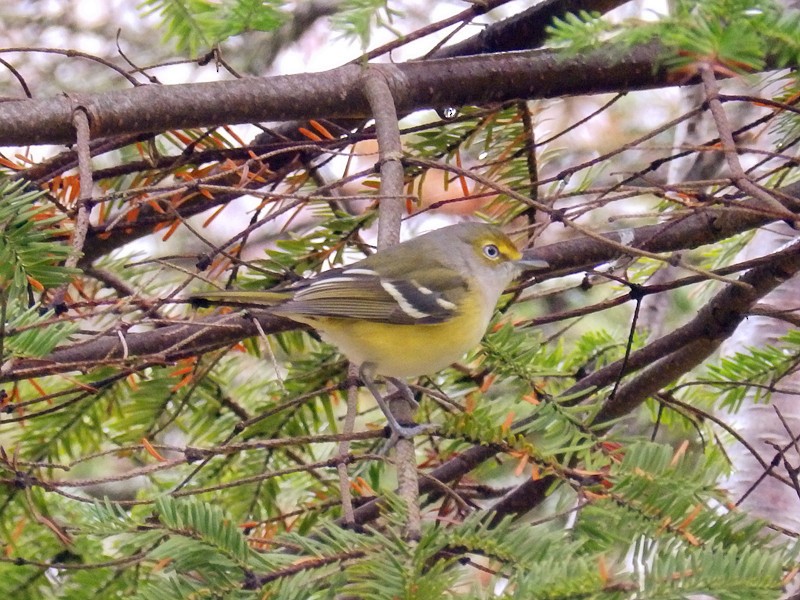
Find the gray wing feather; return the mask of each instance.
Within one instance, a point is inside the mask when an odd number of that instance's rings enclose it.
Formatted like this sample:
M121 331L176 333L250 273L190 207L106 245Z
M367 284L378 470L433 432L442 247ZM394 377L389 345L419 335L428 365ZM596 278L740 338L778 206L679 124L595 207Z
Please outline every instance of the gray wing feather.
M312 280L303 282L296 287L292 298L276 307L275 312L292 316L348 318L396 324L439 323L449 318L455 313L456 305L444 299L443 295L409 280L384 280L367 269L353 269L349 271L345 268L327 272Z

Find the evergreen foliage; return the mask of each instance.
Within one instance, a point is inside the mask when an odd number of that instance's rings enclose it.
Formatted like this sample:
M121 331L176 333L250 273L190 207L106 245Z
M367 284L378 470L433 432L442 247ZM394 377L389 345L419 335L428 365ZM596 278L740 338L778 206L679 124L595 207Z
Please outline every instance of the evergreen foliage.
M283 11L282 3L274 0L227 0L223 3L206 0L143 0L140 5L145 14L157 14L163 23L164 31L164 41L173 41L179 51L185 52L194 58L200 52L208 51L209 47L222 42L229 38L250 31L270 32L274 30L286 21L287 15Z
M657 168L678 155L621 98L561 120L537 100L464 107L451 119L428 113L401 121L409 214L446 211L487 218L549 241L558 280L507 291L483 343L457 365L414 382L422 400L417 419L438 425L436 432L416 438L423 520L419 540L405 539L408 507L395 491L399 474L392 455L382 454L384 418L363 393L348 453L338 452L348 394L354 393L344 358L312 332L261 319L275 329L229 345L198 342L203 324L226 340L229 328L248 326L262 314L196 310L181 298L211 284L247 289L271 288L371 254L381 198L375 191L375 159L354 143L376 137L370 124L351 131L336 123L313 121L293 128L249 148L233 128L160 132L108 155L115 165L93 170L97 190L86 245L75 249L77 174L51 171L46 183L26 179L28 163L0 156L0 293L3 391L0 406L0 589L8 598L263 599L657 599L664 598L777 599L797 581L797 536L741 509L721 483L731 468L710 412L739 409L746 400L766 403L797 369L800 343L795 316L785 337L723 357L705 357L644 397L615 423L597 423L597 415L661 355L636 363L654 344L633 316L648 294L674 294L667 331L674 331L749 266L721 274L751 237L744 228L724 239L686 240L679 256L642 254L650 240L630 248L629 231L666 222L677 228L696 215L734 207L746 197L730 178L667 186ZM670 14L643 24L583 11L554 19L549 43L562 57L659 43L653 70L668 69L665 86L694 77L706 63L724 77L798 67L800 16L770 1L680 0ZM157 16L164 38L191 57L248 31L274 31L291 17L292 4L273 1L144 0L139 11ZM747 171L767 191L796 179L796 75L780 71L780 92L763 94L774 119L758 130L778 133L768 159ZM401 34L408 6L372 0L346 0L329 21L338 35L367 49L379 27ZM624 123L585 151L569 132L601 116ZM378 503L377 515L345 527L339 466L346 465L357 515ZM661 291L652 280L669 261L685 269ZM232 214L230 198L248 195L244 216ZM597 233L622 231L611 253ZM79 352L107 341L106 351L86 358ZM719 152L718 138L689 153ZM81 250L94 260L66 266ZM146 233L153 242L126 253ZM347 163L333 182L325 180L339 163ZM212 233L226 217L235 228ZM136 345L162 334L165 344ZM559 255L559 243L568 247L580 256ZM796 471L779 475L797 487ZM469 465L451 476L443 467ZM688 353L691 340L670 352Z

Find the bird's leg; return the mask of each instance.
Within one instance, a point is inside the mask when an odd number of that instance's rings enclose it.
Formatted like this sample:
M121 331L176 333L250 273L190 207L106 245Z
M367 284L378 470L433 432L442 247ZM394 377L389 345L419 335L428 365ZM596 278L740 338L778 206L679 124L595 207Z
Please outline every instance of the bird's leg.
M396 393L403 399L407 401L413 411L417 410L420 404L417 402L411 389L406 382L400 379L392 377L386 377L387 381L391 382L396 388Z
M374 380L373 365L370 363L363 363L360 368L359 373L362 380L374 397L380 408L385 415L392 433L390 441L394 441L399 438L409 439L424 432L429 430L431 426L423 425L401 425L397 420L390 408L388 403L378 388ZM403 399L408 400L415 409L418 404L415 400L411 391L406 383L394 378L388 378L397 388Z

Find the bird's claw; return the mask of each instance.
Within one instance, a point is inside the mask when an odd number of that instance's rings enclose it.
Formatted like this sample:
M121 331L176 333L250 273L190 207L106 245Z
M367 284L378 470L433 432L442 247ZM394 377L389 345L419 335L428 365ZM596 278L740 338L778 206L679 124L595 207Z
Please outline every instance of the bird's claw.
M400 439L412 439L418 435L434 432L438 427L432 423L424 424L402 425L398 423L394 426L390 424L388 428L390 435L379 454L387 454L389 450L396 446Z

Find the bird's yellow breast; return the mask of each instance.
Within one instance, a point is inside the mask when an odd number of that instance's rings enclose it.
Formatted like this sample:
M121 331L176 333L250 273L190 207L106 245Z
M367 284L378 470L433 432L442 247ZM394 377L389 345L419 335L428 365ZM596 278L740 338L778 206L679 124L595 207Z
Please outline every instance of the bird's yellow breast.
M434 324L393 324L353 319L327 318L301 319L319 331L326 341L337 346L348 359L357 364L371 363L375 365L375 373L379 375L402 378L435 373L456 361L480 342L493 312L482 310L477 301L468 299L462 304L458 313L446 322Z

